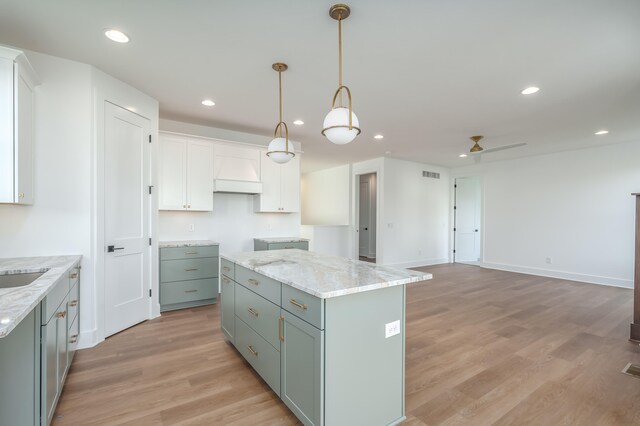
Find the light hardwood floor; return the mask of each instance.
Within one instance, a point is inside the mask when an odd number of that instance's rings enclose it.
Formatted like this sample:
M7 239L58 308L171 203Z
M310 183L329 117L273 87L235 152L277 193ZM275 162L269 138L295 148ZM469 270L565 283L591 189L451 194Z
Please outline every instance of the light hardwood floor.
M640 363L640 347L627 341L632 311L633 291L485 269L457 264L419 268L433 273L434 279L424 284L411 284L407 291L406 342L406 425L600 425L640 425L640 380L620 373L628 362ZM296 425L296 419L224 339L219 328L219 305L169 313L120 333L94 348L77 353L56 413L55 425L123 424L138 425L180 424L185 425Z

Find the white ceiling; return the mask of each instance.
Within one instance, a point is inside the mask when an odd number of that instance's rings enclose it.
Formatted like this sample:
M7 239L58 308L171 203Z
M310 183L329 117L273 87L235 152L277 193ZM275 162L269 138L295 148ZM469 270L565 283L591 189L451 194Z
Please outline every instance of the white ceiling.
M102 0L1 0L0 5L0 44L7 44L89 63L159 99L161 117L259 134L269 135L277 121L277 76L270 64L280 60L291 66L283 76L285 118L290 126L292 139L303 142L305 171L381 156L390 151L389 156L447 166L472 164L473 158L460 159L457 155L470 149L469 135L484 134L486 148L526 141L527 146L483 156L483 162L603 144L640 140L640 0L475 0L381 1L351 0L352 16L344 22L344 77L354 96L354 110L359 118L363 132L351 145L334 146L319 134L337 84L337 25L327 14L332 1L304 0L171 1L167 0L106 1ZM105 28L120 28L132 38L128 45L112 43L102 35ZM541 87L540 93L526 97L518 92L531 84ZM214 100L217 106L205 109L199 102L206 97ZM609 129L611 134L597 137L592 133L601 128ZM298 117L306 122L302 127L291 125ZM386 136L381 142L372 139L377 132Z

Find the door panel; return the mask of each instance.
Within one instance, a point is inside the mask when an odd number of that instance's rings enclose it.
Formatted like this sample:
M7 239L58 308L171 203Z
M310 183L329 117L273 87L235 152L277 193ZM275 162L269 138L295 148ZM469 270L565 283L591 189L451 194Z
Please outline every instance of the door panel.
M190 142L188 144L187 189L188 187L187 202L187 207L189 210L202 211L212 211L213 207L213 182L214 178L213 163L213 144L206 142Z
M276 163L267 157L265 151L260 151L260 162L261 166L260 170L261 176L261 180L263 184L263 191L260 195L260 212L278 212L281 207L281 165Z
M300 160L299 156L296 156L287 163L281 165L281 206L285 212L300 212Z
M455 213L455 254L454 258L456 262L476 262L480 260L480 241L481 193L480 183L478 179L472 177L470 178L459 178L455 180L455 202L456 206Z
M184 210L186 207L186 180L187 158L187 144L185 140L181 140L169 138L163 136L160 140L159 160L159 195L159 209L164 210Z
M149 157L148 147L149 121L125 109L105 102L105 242L107 246L113 246L113 251L106 250L105 265L105 332L106 336L116 333L148 318L149 312L148 288L150 288L148 271L149 265L149 198L147 190L148 183Z

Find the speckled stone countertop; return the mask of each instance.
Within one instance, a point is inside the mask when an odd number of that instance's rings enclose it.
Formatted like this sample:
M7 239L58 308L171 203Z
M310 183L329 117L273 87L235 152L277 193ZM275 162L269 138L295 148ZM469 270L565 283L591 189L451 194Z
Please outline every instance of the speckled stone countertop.
M223 258L254 271L310 294L322 298L329 298L427 280L432 278L432 274L398 268L388 267L346 258L327 256L303 250L291 249L280 250L249 252L222 255Z
M310 240L308 239L296 237L268 237L266 238L254 238L255 241L258 241L268 243L285 243L302 242L306 242Z
M49 256L0 259L0 275L20 273L44 272L44 274L27 286L0 289L0 338L5 337L44 299L60 278L66 274L81 261L82 256L76 255L69 256Z
M214 241L206 240L186 240L182 241L159 241L159 247L162 248L188 247L202 246L219 245L219 243Z

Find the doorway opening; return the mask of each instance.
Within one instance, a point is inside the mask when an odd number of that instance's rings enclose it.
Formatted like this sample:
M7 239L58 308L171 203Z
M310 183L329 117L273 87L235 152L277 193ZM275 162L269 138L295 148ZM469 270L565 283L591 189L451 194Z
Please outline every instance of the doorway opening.
M369 173L358 175L358 186L357 209L356 216L358 220L358 225L357 229L358 237L358 258L363 261L376 263L377 213L377 173Z
M454 232L453 263L459 263L478 264L481 260L481 242L482 236L481 219L481 211L482 199L480 178L476 177L465 177L463 178L456 178L454 182Z

